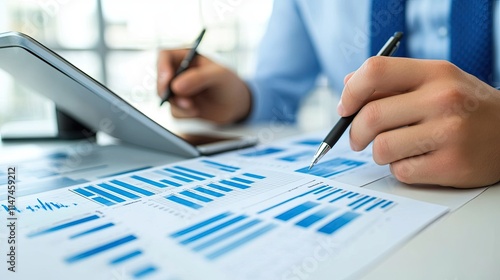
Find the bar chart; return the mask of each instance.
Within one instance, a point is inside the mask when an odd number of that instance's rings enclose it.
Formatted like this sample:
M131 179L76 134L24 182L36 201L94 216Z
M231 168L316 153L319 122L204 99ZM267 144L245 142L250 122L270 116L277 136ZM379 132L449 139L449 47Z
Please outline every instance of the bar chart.
M295 162L306 161L310 160L313 156L315 152L314 150L307 150L309 151L304 151L281 157L277 158L279 160L289 162Z
M183 246L189 246L192 251L202 254L209 260L215 260L241 247L246 246L256 239L270 232L278 226L272 223L266 223L259 219L250 217L247 215L240 215L230 212L225 212L200 222L176 232L172 233L169 237L175 239Z
M202 158L130 173L72 187L46 197L33 196L19 211L49 213L51 220L29 227L23 235L23 245L19 255L24 257L23 262L40 262L42 268L50 267L64 275L75 275L75 279L93 279L99 273L105 272L118 279L202 279L211 272L219 273L229 279L279 279L295 264L313 255L320 242L328 240L335 244L333 249L338 256L332 268L339 275L351 275L399 244L398 240L406 239L444 212L445 208L348 185L344 183L311 176L297 172L251 166L242 163L237 167L236 161ZM83 205L91 205L77 212L56 210L77 208ZM350 253L351 247L357 251L355 260ZM29 277L22 279L30 279L37 275L26 270ZM73 201L78 203L78 207L71 205ZM120 272L118 277L111 273ZM40 260L42 252L46 257Z
M320 139L302 139L304 140L295 141L294 144L298 145L302 145L314 147L318 147L322 142L322 140Z
M380 198L358 192L350 191L326 184L317 185L316 183L296 194L264 208L253 214L244 213L226 212L216 215L170 234L169 237L174 239L182 246L187 247L195 253L203 254L205 258L211 261L218 259L240 248L252 243L255 239L260 238L280 227L288 227L309 230L313 233L323 235L332 235L358 221L363 224L363 215L382 215L397 204L393 201Z
M91 185L75 187L71 189L72 192L104 206L112 206L129 202L153 196L172 189L184 187L213 179L218 176L220 172L230 173L237 172L240 168L215 162L215 161L203 159L197 162L197 168L177 165L136 172L127 175L114 177ZM222 186L218 187L207 187L200 187L196 188L195 192L189 191L183 191L182 195L197 200L208 202L208 199L203 198L205 195L219 197L224 195L217 192L228 189ZM180 202L184 200L173 197L172 201ZM210 168L212 168L216 172L210 172ZM200 192L203 194L196 194Z
M141 200L151 200L164 206L173 211L198 211L209 206L216 207L265 192L291 183L303 179L298 175L291 176L288 174L267 170L254 169L245 171L240 167L210 159L198 159L182 165L178 164L140 171L102 180L89 185L85 184L70 188L73 193L106 207L121 205Z
M295 170L295 172L303 173L318 176L325 178L329 178L336 175L343 173L366 164L368 162L343 158L336 158L323 162L321 162L316 165L311 170L308 166Z
M261 210L257 213L269 218L286 223L290 223L297 227L306 229L310 229L320 234L331 235L362 218L366 215L384 215L385 212L396 206L396 202L373 196L364 194L360 192L349 191L344 189L328 185L323 185L311 189Z
M193 210L199 210L205 207L221 205L225 202L233 201L237 198L243 198L261 193L273 188L270 187L284 185L298 179L297 177L284 176L280 173L264 171L257 173L258 172L241 172L232 176L226 176L223 178L216 178L205 184L200 184L190 189L181 191L164 196L164 199L181 207ZM268 174L262 175L263 172Z
M65 247L60 254L63 254L62 261L69 268L80 265L95 262L100 262L107 259L105 266L111 269L127 265L132 267L128 272L126 276L131 279L141 279L153 275L161 270L159 266L151 262L146 256L146 252L138 242L141 238L137 235L129 232L118 224L105 216L101 214L92 214L54 225L46 228L31 232L28 236L29 239L37 239L42 238L57 239L60 244ZM85 244L84 246L78 245L76 249L74 244Z
M268 147L269 148L253 149L251 151L240 154L241 156L248 157L256 157L265 156L278 153L285 151L286 150L282 148Z

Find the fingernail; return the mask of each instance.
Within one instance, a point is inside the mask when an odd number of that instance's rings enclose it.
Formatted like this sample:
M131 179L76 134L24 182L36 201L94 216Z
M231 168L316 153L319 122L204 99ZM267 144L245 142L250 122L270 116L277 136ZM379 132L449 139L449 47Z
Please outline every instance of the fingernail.
M164 82L168 80L170 75L169 76L169 72L161 72L159 75L159 80Z
M338 104L337 109L338 114L341 116L343 116L344 112L344 108L342 104L342 102L341 100Z
M182 109L186 109L184 110L190 109L191 106L190 101L189 101L185 99L179 98L177 101L177 105Z

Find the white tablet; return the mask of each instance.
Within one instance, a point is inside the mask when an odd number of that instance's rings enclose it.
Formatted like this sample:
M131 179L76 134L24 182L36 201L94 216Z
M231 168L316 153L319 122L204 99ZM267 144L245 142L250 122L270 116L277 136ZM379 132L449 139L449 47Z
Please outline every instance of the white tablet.
M186 157L193 157L246 147L256 144L256 137L237 137L233 138L213 137L188 137L184 139L168 130L146 116L101 84L40 43L28 36L17 32L0 33L0 68L4 70L20 83L52 100L60 110L94 131L102 131L123 141L141 146L175 154ZM196 142L190 143L191 138Z

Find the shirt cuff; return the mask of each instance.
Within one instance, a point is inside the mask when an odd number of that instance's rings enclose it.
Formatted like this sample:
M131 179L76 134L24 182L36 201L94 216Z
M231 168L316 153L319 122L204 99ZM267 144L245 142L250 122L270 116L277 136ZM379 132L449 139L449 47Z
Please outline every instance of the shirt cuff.
M271 120L273 115L272 112L273 103L272 97L265 93L266 92L259 84L252 80L246 81L251 93L251 111L245 122L251 123L255 123L267 121Z

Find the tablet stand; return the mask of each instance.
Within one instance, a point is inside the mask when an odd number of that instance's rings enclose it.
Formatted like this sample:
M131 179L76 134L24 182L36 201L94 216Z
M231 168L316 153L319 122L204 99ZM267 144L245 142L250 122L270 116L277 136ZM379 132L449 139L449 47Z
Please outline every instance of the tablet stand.
M88 139L94 141L95 139L96 133L68 115L57 108L56 107L57 136L45 136L35 135L31 136L27 135L23 135L22 137L13 135L11 136L7 134L2 134L2 141L6 142L9 141L26 141L65 140L69 140Z

